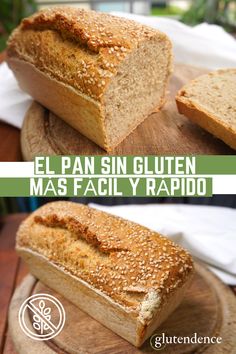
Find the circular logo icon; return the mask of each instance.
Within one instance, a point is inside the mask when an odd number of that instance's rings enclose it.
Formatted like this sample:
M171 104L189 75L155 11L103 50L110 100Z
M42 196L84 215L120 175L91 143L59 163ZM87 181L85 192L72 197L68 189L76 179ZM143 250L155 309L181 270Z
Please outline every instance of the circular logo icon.
M20 308L18 317L20 326L23 331L26 335L32 339L37 340L48 340L54 337L60 333L64 326L65 322L65 311L61 303L58 299L51 295L47 294L37 294L31 296L24 301Z
M157 334L155 334L151 336L150 340L150 344L152 348L153 349L157 351L159 350L163 350L166 346L166 344L163 338L163 335Z

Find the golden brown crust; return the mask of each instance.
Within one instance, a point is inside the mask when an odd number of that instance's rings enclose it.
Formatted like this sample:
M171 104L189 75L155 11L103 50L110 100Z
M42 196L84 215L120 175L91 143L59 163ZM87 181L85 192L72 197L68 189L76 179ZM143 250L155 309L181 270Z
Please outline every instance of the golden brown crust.
M17 248L25 248L43 255L53 263L58 265L110 297L115 302L141 314L140 321L150 321L156 312L158 307L167 302L188 279L193 270L192 257L183 249L161 235L142 226L83 205L66 202L56 202L47 204L39 209L23 222L18 232L17 239Z
M59 7L55 7L41 11L30 17L23 20L20 26L14 31L9 39L7 53L9 57L16 57L22 60L28 61L39 69L58 80L70 85L93 99L100 101L105 90L112 77L116 74L118 66L133 49L138 47L140 42L156 38L161 41L165 41L170 42L166 35L156 30L132 21L106 14L93 11L86 11L82 9ZM67 74L62 69L67 68Z
M98 53L101 48L108 47L108 48L116 46L130 48L134 48L143 39L151 38L156 32L154 29L130 20L124 19L104 13L103 13L70 7L54 7L41 11L22 21L22 29L54 29L62 33L66 36L86 46L93 52Z

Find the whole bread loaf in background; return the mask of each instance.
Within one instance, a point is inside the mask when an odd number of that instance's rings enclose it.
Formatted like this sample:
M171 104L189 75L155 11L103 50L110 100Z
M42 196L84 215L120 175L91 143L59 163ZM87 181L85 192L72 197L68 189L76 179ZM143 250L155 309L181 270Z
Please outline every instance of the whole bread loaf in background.
M170 74L172 54L170 41L166 35L156 30L129 20L116 17L108 14L73 8L60 7L43 10L30 17L23 20L21 24L12 34L8 42L7 57L8 66L13 70L21 88L30 94L33 98L52 111L84 135L108 151L114 148L152 112L159 109L163 105L168 78Z
M211 133L234 149L236 149L236 68L232 68L228 69L223 69L203 75L185 85L178 93L176 97L177 105L179 112Z
M185 290L190 284L193 267L191 256L179 246L157 233L137 224L83 205L67 202L54 202L41 207L22 223L17 234L16 248L21 257L26 261L31 272L44 283L61 294L97 320L136 346L140 346L169 315L178 305L183 298Z

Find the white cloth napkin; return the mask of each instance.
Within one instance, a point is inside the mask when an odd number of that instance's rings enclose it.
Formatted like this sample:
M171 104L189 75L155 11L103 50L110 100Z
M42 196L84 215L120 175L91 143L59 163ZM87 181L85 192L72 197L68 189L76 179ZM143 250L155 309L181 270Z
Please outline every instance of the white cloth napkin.
M172 40L174 49L175 61L200 67L205 67L213 70L218 68L231 67L236 67L236 41L219 26L204 24L199 25L195 27L189 27L175 20L166 18L150 16L141 16L124 13L114 13L117 15L127 17L161 30L167 34ZM0 65L0 119L19 128L22 126L24 116L31 102L31 98L26 94L20 91L14 78L6 64Z
M89 204L91 206L125 218L143 225L162 234L167 236L184 247L189 250L191 254L202 261L220 278L227 284L236 285L236 210L230 208L209 206L182 205L180 204L166 204L126 205L109 207L95 204Z

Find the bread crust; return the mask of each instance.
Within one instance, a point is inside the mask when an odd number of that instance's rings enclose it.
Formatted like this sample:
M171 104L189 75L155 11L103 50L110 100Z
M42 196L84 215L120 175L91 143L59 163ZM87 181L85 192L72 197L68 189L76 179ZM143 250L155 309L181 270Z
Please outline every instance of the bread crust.
M20 87L27 92L39 102L64 120L74 128L103 148L109 150L107 143L104 125L104 117L102 108L100 103L92 99L85 95L82 95L73 88L48 76L39 70L33 65L25 61L14 58L8 58L8 65L14 72Z
M232 148L236 150L236 132L229 126L218 120L207 112L203 111L200 107L193 106L193 105L182 100L180 96L176 96L176 101L179 113L184 115L188 118L193 122L197 124L201 127L206 130L210 133L224 142Z
M61 293L92 316L135 345L140 346L156 327L172 312L182 299L184 291L191 278L193 271L192 259L187 252L159 234L139 225L83 205L66 202L54 202L41 207L23 222L17 234L16 249L25 260L33 274L49 286ZM71 290L73 278L77 285L82 283L86 288L93 289L117 308L117 314L122 308L122 314L129 317L127 324L129 331L124 331L116 327L114 323L109 324L110 320L103 319L96 315L91 306L86 307L77 296L78 302L67 293L76 294ZM48 276L50 269L57 269L55 278ZM68 287L64 286L68 279Z

